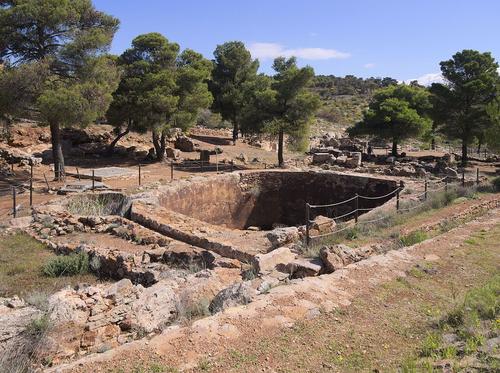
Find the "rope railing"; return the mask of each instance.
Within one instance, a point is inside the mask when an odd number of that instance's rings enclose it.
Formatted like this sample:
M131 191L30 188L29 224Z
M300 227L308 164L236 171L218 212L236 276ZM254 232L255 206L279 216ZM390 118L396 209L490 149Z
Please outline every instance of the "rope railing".
M380 218L369 220L358 220L359 212L370 212L377 207L364 208L359 206L359 199L376 200L387 198L396 194L396 210L399 212L408 212L416 209L422 206L428 198L428 194L439 192L443 190L447 191L449 187L449 175L440 179L431 181L425 180L424 185L424 192L420 193L415 196L418 202L414 205L407 207L400 207L400 193L404 188L402 181L399 187L392 191L382 196L364 196L356 194L355 196L342 201L330 204L312 205L306 202L306 245L309 245L312 238L316 239L319 238L332 235L340 232L348 228L344 228L335 231L313 236L310 235L310 226L316 222L310 219L311 209L320 208L336 207L350 202L355 201L355 208L348 212L339 216L333 216L331 219L335 221L355 214L355 220L354 225L359 224L365 224L374 223L388 218L390 216L384 216ZM452 185L456 186L461 183L462 186L465 186L465 175L462 171L462 179ZM444 183L436 188L429 188L429 183L433 183L434 185ZM479 184L479 169L477 169L476 176L476 184Z

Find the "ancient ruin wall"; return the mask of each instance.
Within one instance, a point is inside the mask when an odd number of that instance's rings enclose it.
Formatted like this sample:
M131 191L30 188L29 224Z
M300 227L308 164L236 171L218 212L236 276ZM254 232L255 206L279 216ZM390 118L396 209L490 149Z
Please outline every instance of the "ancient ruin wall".
M180 187L166 188L159 197L160 205L168 209L212 224L223 225L230 228L243 229L253 225L269 230L274 224L293 225L302 225L305 219L305 203L318 204L329 204L347 199L357 194L374 197L384 195L394 190L397 186L396 181L328 172L267 171L261 172L238 173L196 180L185 183ZM354 209L354 202L335 208L315 210L314 214L333 215L341 215ZM382 199L376 201L360 200L360 208L377 207L388 200Z

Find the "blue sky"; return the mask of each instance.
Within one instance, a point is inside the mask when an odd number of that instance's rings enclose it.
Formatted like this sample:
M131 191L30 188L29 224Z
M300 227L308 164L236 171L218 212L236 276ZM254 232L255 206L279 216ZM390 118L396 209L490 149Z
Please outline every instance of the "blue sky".
M230 40L242 40L261 62L261 71L269 73L273 57L280 55L298 55L300 65L312 65L317 74L331 74L339 76L350 74L363 77L376 76L390 76L400 80L422 78L422 82L435 79L439 71L439 63L461 49L474 49L491 52L495 58L500 59L500 0L256 0L181 0L93 0L96 7L119 18L122 23L113 43L112 52L119 54L130 45L132 39L141 33L160 32L172 41L178 42L182 48L192 48L210 58L216 45Z

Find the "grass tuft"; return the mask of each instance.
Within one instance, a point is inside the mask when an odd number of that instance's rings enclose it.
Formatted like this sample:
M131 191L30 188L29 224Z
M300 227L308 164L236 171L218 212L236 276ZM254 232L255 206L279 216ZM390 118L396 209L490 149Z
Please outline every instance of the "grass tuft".
M43 267L43 274L49 277L72 276L85 274L89 272L89 258L87 253L81 252L63 256L58 256L49 260Z

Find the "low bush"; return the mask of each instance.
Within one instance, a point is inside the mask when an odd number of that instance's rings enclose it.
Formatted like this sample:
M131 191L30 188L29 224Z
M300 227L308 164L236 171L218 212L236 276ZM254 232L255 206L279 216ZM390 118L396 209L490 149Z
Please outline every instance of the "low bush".
M401 236L400 239L403 246L411 246L421 242L427 239L428 237L427 233L419 230L412 232L407 235Z
M499 176L492 179L491 183L495 192L500 192L500 176Z
M71 276L88 273L89 271L89 258L87 253L82 252L76 253L65 256L58 256L50 260L44 265L42 270L44 274L49 277Z

